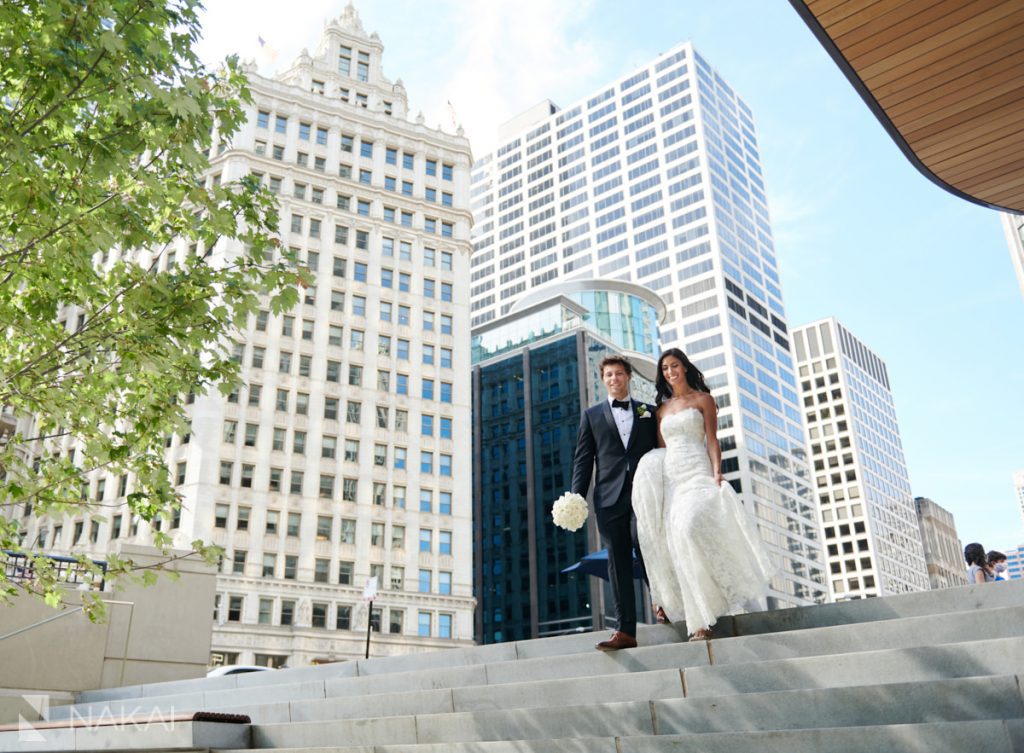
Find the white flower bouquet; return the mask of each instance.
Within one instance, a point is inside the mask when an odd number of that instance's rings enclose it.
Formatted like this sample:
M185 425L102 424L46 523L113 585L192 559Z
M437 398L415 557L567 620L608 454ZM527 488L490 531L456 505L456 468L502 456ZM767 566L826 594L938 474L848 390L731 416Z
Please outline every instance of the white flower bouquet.
M585 522L588 515L588 507L584 498L577 493L566 492L553 503L552 518L555 525L569 531L577 531Z

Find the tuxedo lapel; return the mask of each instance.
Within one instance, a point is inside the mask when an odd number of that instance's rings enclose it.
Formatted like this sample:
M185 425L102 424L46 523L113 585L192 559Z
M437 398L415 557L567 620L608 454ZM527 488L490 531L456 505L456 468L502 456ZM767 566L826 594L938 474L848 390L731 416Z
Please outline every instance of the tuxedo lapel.
M617 424L615 420L611 406L608 400L603 400L601 412L604 416L608 429L621 445L621 441Z

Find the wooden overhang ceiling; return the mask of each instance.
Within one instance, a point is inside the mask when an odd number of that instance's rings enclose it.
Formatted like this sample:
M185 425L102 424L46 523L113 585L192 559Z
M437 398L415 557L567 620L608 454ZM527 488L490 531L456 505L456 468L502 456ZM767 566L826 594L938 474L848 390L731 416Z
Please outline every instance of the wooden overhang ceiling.
M932 181L962 198L990 207L1024 214L1024 0L789 0L909 160Z

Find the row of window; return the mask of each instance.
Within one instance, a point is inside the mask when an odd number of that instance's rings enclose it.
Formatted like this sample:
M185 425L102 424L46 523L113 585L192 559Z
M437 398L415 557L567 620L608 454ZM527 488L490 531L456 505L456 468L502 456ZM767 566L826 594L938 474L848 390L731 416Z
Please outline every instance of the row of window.
M256 471L256 464L240 463L240 476L235 475L235 461L221 460L219 470L219 484L227 486L239 486L243 488L253 488ZM437 475L442 478L451 478L453 466L451 454L424 450L420 452L419 474ZM322 473L319 475L318 492L320 497L334 499L336 480L335 475ZM342 478L341 500L354 502L358 501L358 478ZM406 447L394 447L391 467L396 470L406 470L408 464ZM292 469L290 473L289 492L299 494L303 493L304 472ZM272 473L268 479L268 491L280 491L284 489L282 469L271 469ZM273 470L282 471L275 476ZM438 461L435 466L435 454ZM383 467L387 467L386 461Z
M352 630L354 606L347 604L332 604L321 602L313 602L307 619L312 628L333 628L339 630ZM256 624L289 626L295 625L298 618L296 600L278 599L259 597ZM417 636L424 637L452 638L454 616L450 613L419 610L417 614ZM243 623L245 597L240 595L228 595L225 616L227 622ZM403 634L405 610L392 607L387 610L388 633ZM384 621L384 609L376 606L370 613L370 626L374 632L380 632ZM219 620L223 600L218 593L215 605L214 619ZM334 620L329 619L333 610Z
M341 153L355 153L357 144L359 157L372 159L377 145L372 141L365 139L357 139L352 135L341 133L337 143ZM314 143L319 146L330 146L331 135L329 129L309 122L299 121L297 133L299 140ZM415 155L406 151L399 152L396 148L383 146L385 164L409 170L415 169ZM424 175L431 177L439 177L445 181L454 181L454 165L426 157L423 162ZM278 114L273 116L273 133L287 136L289 117ZM272 112L258 109L256 125L258 129L271 131Z

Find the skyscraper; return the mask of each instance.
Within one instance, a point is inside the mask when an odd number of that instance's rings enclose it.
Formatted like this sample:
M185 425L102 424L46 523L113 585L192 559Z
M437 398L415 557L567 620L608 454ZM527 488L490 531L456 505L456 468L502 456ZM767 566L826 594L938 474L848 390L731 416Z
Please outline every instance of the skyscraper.
M581 412L606 394L600 378L599 362L611 353L626 354L634 368L630 392L637 400L654 401L653 379L659 345L657 324L666 311L658 296L641 286L618 281L594 280L546 286L522 297L510 314L473 330L474 522L476 532L475 591L478 600L476 634L479 643L496 643L602 628L611 603L600 580L587 575L561 572L587 554L601 548L593 514L584 528L572 533L556 528L550 518L553 501L571 488L572 466Z
M962 554L962 549L952 513L928 498L916 497L914 500L922 542L930 587L937 589L967 584L966 570Z
M681 346L706 374L720 408L719 433L723 448L723 472L758 515L762 534L783 567L774 583L771 603L799 604L826 600L818 518L806 460L805 433L751 109L687 42L563 110L547 100L505 124L496 151L481 158L473 168L471 192L474 217L472 275L472 325L478 328L508 313L523 295L551 281L609 278L638 283L658 293L668 308L661 333L663 346Z
M381 40L364 30L352 6L325 26L315 55L304 51L285 73L268 79L249 69L249 120L229 143L222 140L211 155L208 179L212 185L254 174L280 196L281 238L313 272L316 280L293 310L277 314L261 309L239 335L234 351L242 367L243 387L226 398L216 393L197 396L189 409L191 433L171 440L166 456L184 503L179 517L166 527L179 547L197 538L224 546L212 648L220 661L292 666L361 655L369 615L361 594L369 578L376 575L380 590L372 616L379 655L472 642L470 451L469 252L469 144L465 138L424 127L422 117L409 120L405 87L383 76ZM101 553L115 540L151 541L149 527L116 510L104 523L67 525L46 546L56 551L85 548ZM131 479L96 479L112 503L131 489ZM234 249L221 245L212 252L230 259ZM181 248L167 262L172 264L195 249Z
M838 600L929 589L928 569L905 462L886 363L832 317L794 329L793 336L800 374L804 409L807 415L816 490L821 508L832 595Z

